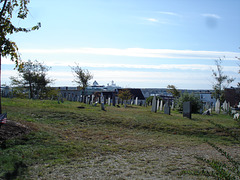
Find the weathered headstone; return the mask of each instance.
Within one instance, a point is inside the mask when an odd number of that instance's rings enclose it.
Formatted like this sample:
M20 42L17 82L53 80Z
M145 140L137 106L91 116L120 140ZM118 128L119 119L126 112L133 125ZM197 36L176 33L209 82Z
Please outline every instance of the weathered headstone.
M219 114L220 112L220 100L218 98L215 105L215 112Z
M101 110L105 111L104 102L105 98L101 92Z
M160 102L158 98L157 103L157 112L159 110Z
M166 102L164 106L164 114L166 114L170 115L171 109L168 102Z
M163 111L163 100L161 100L160 105L160 111Z
M116 98L114 93L113 92L112 101L112 105L115 106L116 104Z
M189 101L187 102L183 102L183 117L187 117L187 118L191 119L192 110L191 106L191 102Z
M91 98L91 104L95 103L94 102L94 97L96 96L92 95Z
M171 109L173 110L174 108L174 101L172 101Z
M111 99L112 98L108 97L108 106L111 106Z
M152 102L152 107L151 111L156 113L157 111L157 105L156 96L154 96Z
M227 104L226 99L223 104L223 109L226 113L228 106L227 108Z
M138 105L138 97L136 97L135 101L135 105Z

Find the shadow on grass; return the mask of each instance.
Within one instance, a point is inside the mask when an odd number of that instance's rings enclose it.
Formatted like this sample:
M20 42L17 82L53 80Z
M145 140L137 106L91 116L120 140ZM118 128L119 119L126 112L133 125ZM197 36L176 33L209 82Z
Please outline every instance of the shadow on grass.
M27 166L21 161L17 162L15 162L14 166L14 170L11 172L7 172L4 176L5 179L10 180L16 179L18 177L23 174L24 174L25 170L26 172Z

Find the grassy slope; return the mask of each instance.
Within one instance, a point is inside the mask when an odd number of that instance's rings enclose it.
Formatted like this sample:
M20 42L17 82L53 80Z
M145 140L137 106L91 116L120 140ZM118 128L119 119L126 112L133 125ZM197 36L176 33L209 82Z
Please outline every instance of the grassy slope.
M93 158L93 157L116 153L135 152L147 149L172 146L183 147L198 145L202 144L205 139L214 143L227 145L238 144L236 140L208 121L210 120L238 133L237 123L230 117L226 115L203 116L194 114L192 120L182 117L182 114L173 111L171 116L160 113L152 113L150 108L133 106L128 108L106 107L106 111L101 111L99 106L95 107L75 102L66 102L59 104L55 101L41 101L14 99L3 99L3 111L8 113L8 119L20 122L32 128L33 132L19 139L12 139L5 142L0 152L0 163L2 167L0 170L0 177L7 176L11 177L27 174L28 169L38 164L58 165L62 164L66 164L74 160L86 157ZM84 109L76 108L83 105Z

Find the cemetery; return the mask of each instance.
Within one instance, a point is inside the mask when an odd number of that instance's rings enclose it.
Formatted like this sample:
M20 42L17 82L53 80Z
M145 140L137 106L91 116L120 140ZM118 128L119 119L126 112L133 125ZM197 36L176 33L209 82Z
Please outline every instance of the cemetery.
M195 175L190 173L202 168L207 164L195 158L197 156L225 161L227 160L213 144L230 154L238 162L240 151L239 145L240 135L239 106L231 107L229 102L225 101L221 104L218 98L215 104L207 103L199 105L194 102L166 99L154 95L149 102L142 95L139 90L126 89L133 94L130 99L122 99L118 97L119 93L125 89L110 92L104 91L89 95L73 94L73 90L65 91L66 95L62 94L52 100L22 99L10 97L3 98L3 111L8 112L7 119L0 129L0 148L6 155L0 154L0 165L7 160L9 165L0 170L0 177L22 177L26 175L32 179L60 177L81 179L91 175L100 179L108 177L112 179L121 178L141 179L150 178L174 178L195 179ZM205 174L199 174L197 178L203 178ZM216 170L209 165L212 172L216 172ZM237 177L235 172L230 173ZM195 107L199 108L196 113Z

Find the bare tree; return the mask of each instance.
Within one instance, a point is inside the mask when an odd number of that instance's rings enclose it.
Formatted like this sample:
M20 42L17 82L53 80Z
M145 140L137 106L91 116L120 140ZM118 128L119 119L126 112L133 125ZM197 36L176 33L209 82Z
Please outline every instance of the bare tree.
M214 92L213 93L213 97L216 99L220 99L221 102L223 102L225 97L224 96L224 89L231 83L235 80L235 78L231 78L223 73L222 60L220 57L218 60L215 60L215 64L217 68L217 71L216 71L212 69L214 80L215 78L215 83L213 84L213 88Z
M72 67L70 66L72 71L75 78L73 82L76 82L82 90L82 95L85 95L85 90L88 85L89 85L89 81L93 78L93 75L86 69L81 68L79 65L80 64L74 63L77 65Z

